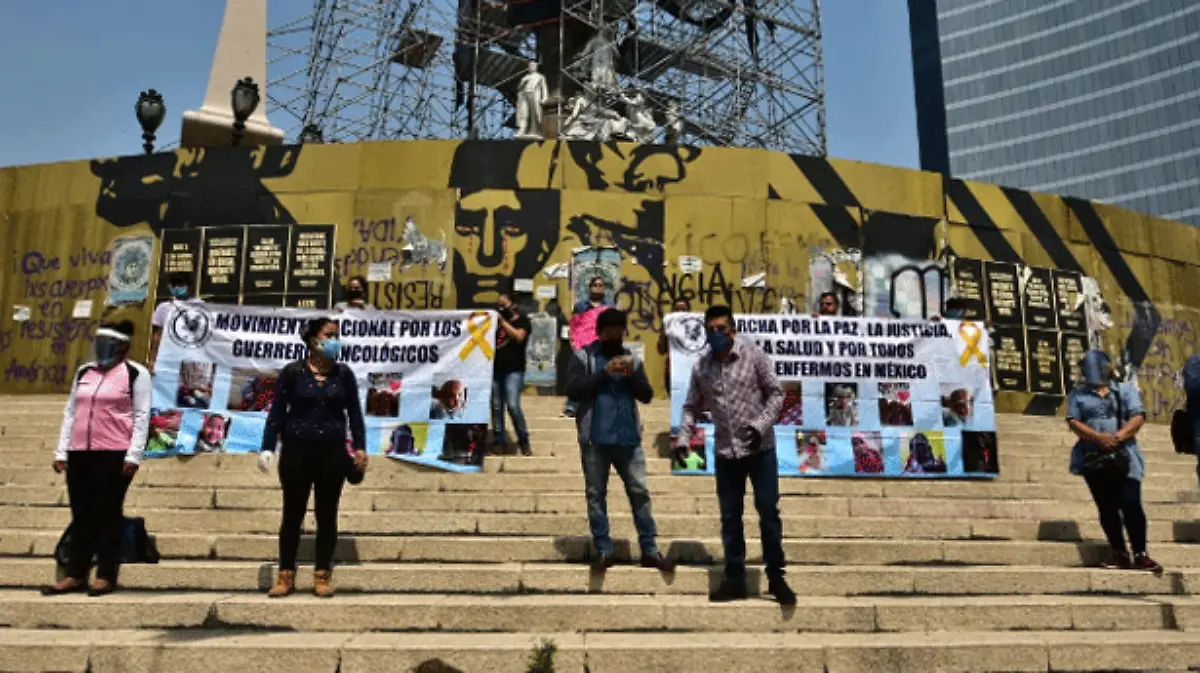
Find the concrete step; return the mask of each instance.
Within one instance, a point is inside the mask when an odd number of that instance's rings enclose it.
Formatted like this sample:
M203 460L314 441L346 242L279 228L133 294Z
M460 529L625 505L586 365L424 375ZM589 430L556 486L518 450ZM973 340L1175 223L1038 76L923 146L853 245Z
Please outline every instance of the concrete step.
M507 630L514 623L531 632L622 632L635 631L777 633L902 633L1037 630L1193 630L1200 625L1200 599L1189 597L1054 596L980 597L801 597L796 608L782 608L771 599L753 599L741 604L713 604L704 595L521 595L515 596L463 595L347 594L332 602L301 594L285 600L273 600L260 593L179 592L167 593L120 592L100 602L79 594L48 599L31 590L4 590L0 592L0 626L25 629L92 629L96 630L209 628L260 629L306 632L494 632Z
M555 645L555 673L627 673L631 671L756 671L764 673L841 673L868 671L899 673L1014 671L1025 672L1120 670L1127 671L1185 671L1200 658L1200 634L1172 631L1054 631L873 634L869 639L859 634L729 633L540 633L525 631L498 634L424 633L282 633L221 629L75 631L8 629L0 631L0 668L7 671L47 670L96 673L190 672L221 670L267 673L373 673L379 671L488 671L492 673L526 673L532 649L545 641Z
M1174 567L1157 576L1149 573L1060 566L980 566L924 567L888 565L860 566L790 566L788 580L801 596L1010 596L1123 595L1146 596L1200 596L1200 568ZM721 582L721 566L682 565L670 576L623 561L601 576L591 572L586 563L524 562L476 562L454 563L422 562L367 562L338 565L335 571L338 588L345 593L510 594L705 595ZM274 561L196 560L165 560L156 564L128 564L121 568L121 584L127 588L148 591L266 591L274 578ZM50 558L0 558L0 587L30 589L44 586L56 580L57 567ZM746 588L751 595L761 595L767 588L760 566L750 566ZM305 592L312 586L307 566L302 566L297 583ZM309 564L311 548L306 542L303 561Z
M780 509L784 515L826 517L924 519L944 517L975 520L1002 519L1024 521L1089 521L1096 517L1095 505L1082 501L1022 500L787 495L780 498ZM438 492L416 492L393 498L378 496L372 500L385 505L377 512L347 511L344 520L366 532L388 532L388 522L395 519L394 511L425 511L473 513L488 510L511 513L586 514L586 500L582 493L488 494L458 494ZM154 519L161 530L242 530L242 525L258 526L253 521L264 516L269 518L278 512L280 497L259 496L252 501L229 499L241 507L256 505L263 511L239 512L138 508L139 515ZM20 528L64 525L69 516L68 508L0 506L0 527ZM717 516L720 505L714 496L678 494L652 496L652 510L658 514L694 514ZM1158 520L1187 521L1200 518L1200 504L1147 503L1145 507L1149 518ZM611 513L629 512L628 502L621 491L610 491L608 506ZM490 506L477 504L488 497L505 499Z
M791 536L785 526L784 550L793 565L899 565L903 566L1020 565L1042 565L1056 567L1093 566L1103 559L1106 549L1099 539L1078 543L981 540L888 540L812 539ZM462 533L411 535L340 535L336 558L345 563L391 562L395 561L467 563L482 562L582 562L591 557L591 541L581 520L574 534L532 536ZM277 555L277 536L272 533L154 533L161 556L167 559L271 560ZM51 557L61 533L55 530L7 530L0 530L0 556ZM724 554L719 538L676 538L661 536L657 543L666 556L690 564L720 564ZM1152 550L1160 562L1172 567L1200 567L1200 560L1191 546L1157 542ZM629 559L637 555L636 537L630 523L613 527L617 557ZM750 563L761 562L759 542L752 538L747 541ZM313 538L304 536L300 551L302 558L312 558Z

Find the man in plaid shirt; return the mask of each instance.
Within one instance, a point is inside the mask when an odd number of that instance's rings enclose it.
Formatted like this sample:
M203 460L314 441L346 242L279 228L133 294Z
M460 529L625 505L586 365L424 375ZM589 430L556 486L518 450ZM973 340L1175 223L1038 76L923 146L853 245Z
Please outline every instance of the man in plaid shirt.
M721 516L721 531L725 562L725 579L709 599L715 602L738 600L746 597L745 541L743 527L743 507L747 478L754 488L754 503L759 515L763 552L769 581L768 590L780 604L794 605L797 598L784 579L785 560L782 545L782 525L779 512L779 488L774 426L784 402L784 394L774 374L772 362L753 342L738 338L731 308L724 306L713 306L704 313L708 348L694 366L683 412L677 443L685 447L701 412L710 411L715 425L716 480Z

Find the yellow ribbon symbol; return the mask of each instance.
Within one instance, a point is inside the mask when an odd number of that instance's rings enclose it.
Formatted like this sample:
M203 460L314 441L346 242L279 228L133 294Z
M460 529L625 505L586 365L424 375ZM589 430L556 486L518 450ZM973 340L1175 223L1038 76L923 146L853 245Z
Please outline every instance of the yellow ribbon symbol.
M474 312L468 318L466 323L470 339L460 353L460 361L465 361L477 346L489 361L494 358L494 348L488 343L487 336L493 320L490 314L486 312ZM478 322L476 318L483 318L482 322Z
M965 322L961 322L958 332L959 336L963 339L965 346L964 351L961 355L959 360L961 368L966 366L973 356L978 360L980 364L986 367L988 363L986 355L980 350L979 344L985 333L975 323Z

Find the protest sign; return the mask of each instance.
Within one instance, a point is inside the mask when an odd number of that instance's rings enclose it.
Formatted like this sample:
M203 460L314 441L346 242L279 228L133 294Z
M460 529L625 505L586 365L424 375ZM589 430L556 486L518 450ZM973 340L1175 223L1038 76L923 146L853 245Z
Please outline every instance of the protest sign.
M759 349L768 355L784 393L784 403L774 430L781 476L857 476L904 477L995 476L998 471L988 335L983 323L951 320L929 321L775 315L745 315L736 319L742 346ZM678 428L694 364L708 353L701 314L668 314L664 324L670 346L672 426ZM674 458L675 473L711 473L714 463L713 429L702 420L703 431L690 438L691 447Z
M158 355L154 385L150 456L183 455L210 452L251 453L260 450L267 413L272 405L279 372L289 363L305 358L308 351L300 336L310 319L329 316L339 324L342 363L350 367L357 381L360 407L364 410L367 452L458 471L480 471L490 405L496 322L491 312L349 310L333 316L314 310L180 303L167 320Z

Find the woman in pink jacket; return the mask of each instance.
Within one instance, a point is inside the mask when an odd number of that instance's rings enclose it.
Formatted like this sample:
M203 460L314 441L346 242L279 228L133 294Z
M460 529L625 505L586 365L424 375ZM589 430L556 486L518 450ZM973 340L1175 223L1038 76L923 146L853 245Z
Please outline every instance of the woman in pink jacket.
M92 597L108 594L116 589L120 545L123 531L123 505L126 492L138 468L148 435L152 385L149 371L139 364L126 360L134 330L132 321L101 325L92 339L96 359L77 370L65 411L53 467L56 473L65 473L72 516L69 560L64 579L44 591L49 595L87 590ZM96 577L89 587L86 579L94 555L97 562Z

